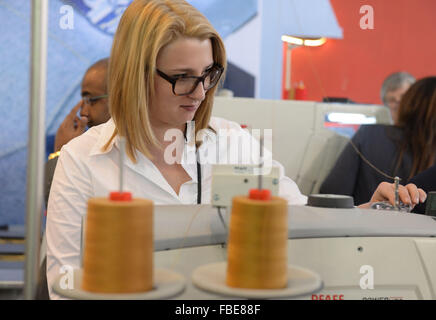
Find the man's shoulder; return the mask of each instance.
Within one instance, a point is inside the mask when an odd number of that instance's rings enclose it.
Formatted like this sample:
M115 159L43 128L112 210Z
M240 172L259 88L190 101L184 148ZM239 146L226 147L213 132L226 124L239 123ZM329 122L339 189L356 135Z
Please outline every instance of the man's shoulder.
M378 125L368 125L362 126L353 138L353 142L354 142L360 146L361 150L372 153L378 153L383 154L387 157L393 153L396 149L398 145L402 141L403 137L403 132L401 128L390 125Z
M103 135L106 135L108 130L108 129L113 125L109 122L103 124L89 128L86 132L68 142L62 149L72 154L77 155L84 155L88 156L95 147L104 139Z
M356 134L356 137L365 138L378 138L389 137L393 135L401 135L403 131L399 128L393 125L377 124L373 124L371 125L362 125L359 129Z

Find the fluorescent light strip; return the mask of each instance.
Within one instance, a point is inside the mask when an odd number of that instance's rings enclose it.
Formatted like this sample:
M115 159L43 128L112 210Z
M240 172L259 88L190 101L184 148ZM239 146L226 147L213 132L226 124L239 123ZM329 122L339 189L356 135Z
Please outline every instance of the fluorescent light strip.
M292 44L296 45L313 46L320 46L324 44L327 41L326 38L312 39L304 39L302 38L285 35L284 35L281 37L282 41Z
M376 123L376 119L375 117L367 116L363 114L349 113L340 113L334 112L336 113L329 113L327 117L327 119L331 122L339 123L344 124L374 124Z
M319 39L308 39L304 40L304 45L307 46L319 46L323 45L326 41L326 38L321 38Z
M298 45L302 45L304 44L304 40L300 38L289 36L283 35L281 39L282 39L282 41L292 44Z

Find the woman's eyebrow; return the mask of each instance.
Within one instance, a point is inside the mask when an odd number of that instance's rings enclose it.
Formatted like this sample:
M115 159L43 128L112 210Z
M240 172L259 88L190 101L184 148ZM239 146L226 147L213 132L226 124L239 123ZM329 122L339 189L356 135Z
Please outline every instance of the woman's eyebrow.
M174 69L170 69L170 72L181 72L192 73L196 70L194 70L190 68L179 68ZM211 68L214 64L215 63L211 63L211 64L206 67L205 67L203 71L205 71Z

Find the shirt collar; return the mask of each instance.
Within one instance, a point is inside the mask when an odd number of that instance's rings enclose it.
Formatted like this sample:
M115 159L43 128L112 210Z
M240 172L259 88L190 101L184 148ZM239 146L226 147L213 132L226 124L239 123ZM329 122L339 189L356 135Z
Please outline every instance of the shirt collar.
M196 140L195 123L196 122L192 121L187 123L186 140L182 162L186 170L185 164L186 165L190 164L196 166L196 157L197 159L196 150ZM214 132L208 128L207 128L198 133L198 138L202 143L199 149L203 150L204 149L210 147L211 143L215 147L216 140L216 136Z
M115 128L115 125L111 117L106 123L105 123L101 125L101 130L99 135L97 141L92 148L90 154L90 156L96 155L105 154L111 151L115 142L116 141L118 136L111 140L110 144L106 150L103 150L103 148L112 136L114 132Z
M112 136L116 128L111 117L107 122L101 125L101 129L97 141L91 150L90 154L91 156L109 153L112 149L114 145L118 146L118 141L119 139L118 134L114 139L113 138L105 151L103 148ZM196 148L195 125L195 121L187 122L186 137L186 151L188 156L196 153ZM206 147L205 145L216 140L215 133L214 135L210 129L206 129L206 137L198 137L203 139L202 148Z

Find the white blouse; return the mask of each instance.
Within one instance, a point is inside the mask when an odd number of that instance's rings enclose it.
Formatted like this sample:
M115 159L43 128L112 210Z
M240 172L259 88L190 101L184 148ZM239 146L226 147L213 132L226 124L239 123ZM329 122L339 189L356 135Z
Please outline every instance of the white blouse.
M81 219L87 213L87 199L94 197L107 197L111 191L119 190L120 141L117 136L106 151L101 150L113 134L115 126L111 119L107 123L91 128L85 133L71 141L62 148L53 179L48 203L46 228L47 250L47 277L51 299L59 297L51 292L51 285L59 273L62 266L80 267L80 257ZM124 160L123 171L123 190L131 192L133 197L152 199L155 205L170 204L197 204L197 170L195 140L192 134L196 131L188 124L186 136L187 140L180 164L192 179L180 187L179 194L176 193L153 163L141 153L137 153L137 164L133 163L127 156ZM215 132L208 130L202 140L203 142L198 151L201 168L202 196L201 203L211 203L212 164L247 163L247 155L256 155L252 158L257 158L259 147L257 140L238 124L224 119L212 117L210 123ZM264 154L265 163L280 167L279 195L288 200L289 204L306 204L307 197L302 195L294 181L284 175L283 166L271 158L271 153ZM236 135L240 137L236 146L230 142ZM222 139L222 134L229 136L229 139Z

